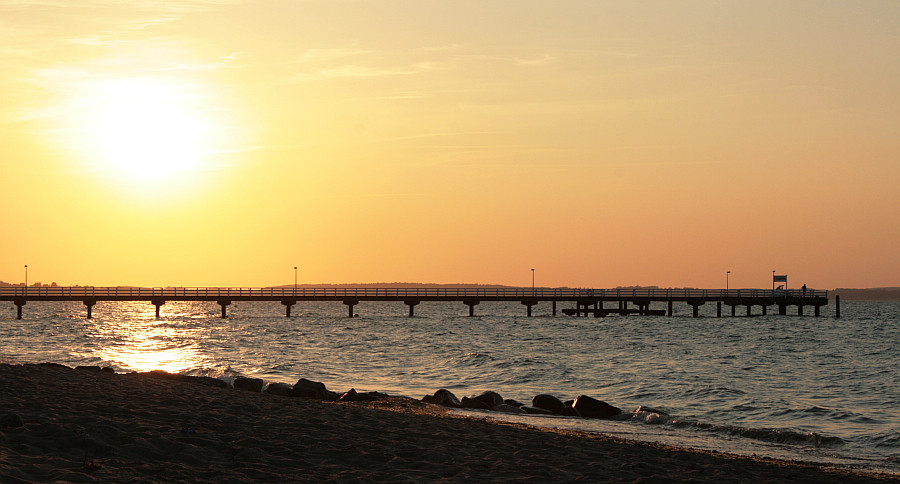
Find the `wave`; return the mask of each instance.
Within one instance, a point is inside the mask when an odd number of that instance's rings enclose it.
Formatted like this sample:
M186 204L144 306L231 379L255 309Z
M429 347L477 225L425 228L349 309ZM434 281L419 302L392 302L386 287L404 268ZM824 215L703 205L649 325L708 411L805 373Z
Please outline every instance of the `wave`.
M769 428L750 428L738 426L713 424L701 422L681 420L669 417L664 424L679 428L685 428L757 440L772 443L809 446L817 448L836 448L845 444L844 440L838 437L824 435L814 432L804 432L787 429Z

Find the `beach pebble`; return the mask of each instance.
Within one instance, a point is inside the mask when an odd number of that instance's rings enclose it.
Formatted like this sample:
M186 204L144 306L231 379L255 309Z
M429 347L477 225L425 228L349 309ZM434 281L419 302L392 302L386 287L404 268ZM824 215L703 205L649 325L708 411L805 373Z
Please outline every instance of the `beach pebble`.
M558 414L562 412L565 406L562 401L553 395L545 394L540 394L533 397L532 406L547 410L553 413Z
M14 428L21 427L25 424L22 419L19 415L15 414L7 414L0 418L0 428Z
M607 403L588 396L583 395L576 398L573 407L584 417L590 418L607 419L611 418L622 413L622 410Z
M256 378L236 377L234 381L233 386L236 390L241 390L254 392L258 393L261 392L264 385L264 381L262 379Z

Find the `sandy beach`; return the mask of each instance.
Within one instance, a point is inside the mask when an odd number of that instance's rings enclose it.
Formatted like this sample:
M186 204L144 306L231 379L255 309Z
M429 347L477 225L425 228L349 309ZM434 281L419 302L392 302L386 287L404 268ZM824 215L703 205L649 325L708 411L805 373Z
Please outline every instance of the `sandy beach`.
M262 394L208 385L197 379L173 379L150 374L118 374L97 370L73 369L58 365L0 365L0 372L0 481L6 483L49 482L292 482L303 481L362 482L505 482L653 482L676 481L717 482L785 481L796 482L898 482L897 477L867 475L797 463L768 461L622 441L602 436L545 430L457 417L438 407L403 397L364 403L338 403Z

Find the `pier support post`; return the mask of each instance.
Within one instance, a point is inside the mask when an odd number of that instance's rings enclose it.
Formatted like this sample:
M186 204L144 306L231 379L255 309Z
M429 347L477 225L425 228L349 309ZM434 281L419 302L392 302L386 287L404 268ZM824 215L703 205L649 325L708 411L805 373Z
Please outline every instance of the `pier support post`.
M767 315L767 306L764 304L763 303L762 310L762 315L765 316Z
M705 303L705 300L697 298L693 298L686 301L689 305L693 306L692 307L692 313L695 318L699 317L699 307Z
M835 318L839 318L841 317L840 310L840 296L836 294L835 299Z
M557 304L555 300L553 301L552 302L552 315L555 316L557 315Z
M819 305L815 305L814 308L814 313L815 317L819 317L820 315L820 307Z
M732 304L731 307L731 316L734 317L736 316L736 305Z
M748 304L746 307L746 316L749 317L751 316L752 306Z
M92 319L92 307L96 304L96 300L85 300L83 302L87 309L87 319Z
M218 299L217 304L219 304L221 308L221 318L226 318L227 314L226 310L227 306L231 304L231 300L229 299L222 299L224 300L219 300Z
M343 303L348 306L348 317L352 318L353 316L354 318L354 306L358 304L360 302L357 300L344 300Z
M721 318L722 310L722 303L721 301L717 301L717 317L720 318Z
M469 309L469 317L473 317L474 315L474 307L480 303L480 301L478 300L470 299L466 299L462 302L467 305Z
M798 316L803 316L804 314L804 310L803 312L804 305L802 304L798 304Z
M420 301L416 300L408 300L403 303L409 306L409 317L414 317L414 307L420 303Z
M281 304L285 305L286 311L285 317L291 317L292 306L296 304L296 300L283 300L282 299Z
M779 315L786 315L787 313L787 306L784 304L778 304L779 311Z
M22 319L23 311L22 307L26 304L26 300L22 299L19 299L14 301L15 306L16 304L17 311L17 315L16 319L20 320Z
M525 300L521 301L521 304L525 305L527 308L527 316L530 317L532 316L532 308L536 303L537 305L537 300L529 299L530 300Z
M161 306L165 304L165 300L152 300L151 302L155 307L155 317L156 319L160 319L160 310Z
M673 315L673 301L671 300L669 300L667 304L667 315L668 317L672 317Z

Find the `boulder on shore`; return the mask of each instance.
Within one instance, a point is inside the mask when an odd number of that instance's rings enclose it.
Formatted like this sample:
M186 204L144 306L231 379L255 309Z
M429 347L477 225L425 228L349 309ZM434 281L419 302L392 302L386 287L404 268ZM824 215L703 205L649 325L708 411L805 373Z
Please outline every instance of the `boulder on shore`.
M263 393L276 395L283 396L290 396L291 394L292 388L289 384L278 382L274 383L270 383L266 388Z
M475 409L490 410L492 407L482 401L473 399L468 397L463 397L461 404L462 408L471 409Z
M351 388L351 389L343 394L339 399L339 401L346 402L352 402L360 400L359 393L355 389Z
M524 405L519 409L528 414L541 415L551 415L555 414L552 411L537 407L528 405Z
M510 405L504 403L496 406L491 409L494 411L500 412L511 413L523 414L526 412L520 408L516 406Z
M533 397L532 406L544 409L556 414L558 414L562 412L565 406L562 401L553 395L545 394L540 394Z
M573 406L582 416L587 418L608 419L616 416L622 413L622 410L605 402L593 398L588 396L582 395L575 399Z
M295 384L292 388L291 393L291 397L302 397L323 400L330 400L332 395L323 383L301 378Z
M422 398L422 402L434 404L446 407L457 408L462 406L460 401L451 391L444 389L440 389L435 392L433 396L426 396Z
M496 406L504 403L503 398L496 392L491 391L487 391L477 396L471 398L474 400L479 401L487 405L488 408L492 408Z
M262 379L256 378L238 377L234 379L233 385L234 389L239 390L249 391L258 393L261 392L265 382Z

